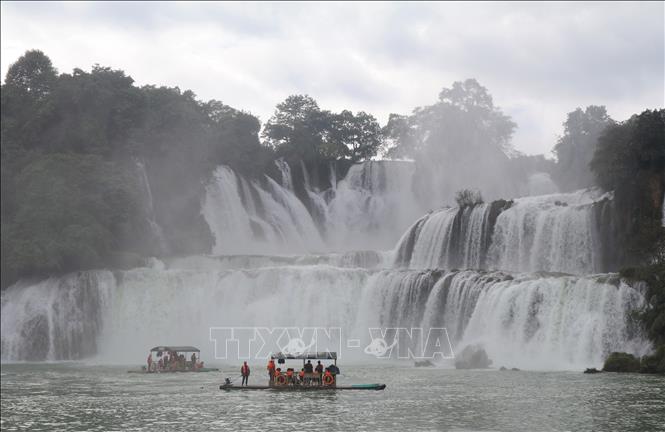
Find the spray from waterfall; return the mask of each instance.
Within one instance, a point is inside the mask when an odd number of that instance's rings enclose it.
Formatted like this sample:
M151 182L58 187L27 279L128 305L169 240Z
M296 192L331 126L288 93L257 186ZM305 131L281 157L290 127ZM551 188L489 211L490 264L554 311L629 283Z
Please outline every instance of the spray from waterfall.
M226 326L297 327L317 326L339 327L347 338L361 340L364 346L370 342L369 328L446 328L456 351L470 344L481 344L496 363L530 369L567 369L599 364L609 352L621 349L642 355L650 348L628 319L629 312L641 306L644 301L642 294L613 275L586 277L534 275L511 275L504 272L392 270L335 267L328 265L291 265L283 263L273 267L219 270L137 269L123 272L93 271L11 288L2 293L2 360L64 360L96 356L104 362L133 362L143 357L146 348L160 343L165 336L173 344L191 344L201 347L205 358L213 358L209 328ZM359 354L348 349L342 354L352 356Z

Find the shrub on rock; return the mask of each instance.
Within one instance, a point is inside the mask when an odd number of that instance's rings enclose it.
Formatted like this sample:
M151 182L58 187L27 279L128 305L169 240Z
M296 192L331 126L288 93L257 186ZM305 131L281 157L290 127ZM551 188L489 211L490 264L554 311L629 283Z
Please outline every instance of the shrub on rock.
M614 352L609 355L604 364L603 371L610 372L640 372L640 360L632 354L621 352Z

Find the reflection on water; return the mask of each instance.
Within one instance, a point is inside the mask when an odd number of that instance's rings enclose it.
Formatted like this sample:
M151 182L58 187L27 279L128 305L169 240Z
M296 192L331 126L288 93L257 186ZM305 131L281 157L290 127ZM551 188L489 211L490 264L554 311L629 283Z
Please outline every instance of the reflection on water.
M665 430L665 377L607 374L590 375L574 372L463 371L381 365L377 368L345 365L340 383L387 383L386 391L316 392L281 392L261 391L225 392L217 389L224 377L237 375L236 367L216 373L159 375L127 374L125 368L90 366L71 364L22 364L18 365L2 365L2 430L189 430L297 430L320 431L343 430L493 430L505 431L612 430L632 431ZM249 383L260 384L265 380L262 365L255 365Z

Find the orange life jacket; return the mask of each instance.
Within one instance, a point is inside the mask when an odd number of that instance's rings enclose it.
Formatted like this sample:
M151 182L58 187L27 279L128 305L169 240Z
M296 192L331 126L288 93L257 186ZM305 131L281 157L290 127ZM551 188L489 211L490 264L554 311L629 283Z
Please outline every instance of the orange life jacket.
M275 370L275 366L274 361L270 360L267 366L267 368L269 371L273 371Z
M293 371L291 370L287 370L287 374L286 372L287 377L292 377L293 375Z
M332 378L332 375L330 371L328 370L326 370L324 374L324 376L331 376Z
M305 373L303 373L305 372L301 370L299 373L300 378L303 378Z

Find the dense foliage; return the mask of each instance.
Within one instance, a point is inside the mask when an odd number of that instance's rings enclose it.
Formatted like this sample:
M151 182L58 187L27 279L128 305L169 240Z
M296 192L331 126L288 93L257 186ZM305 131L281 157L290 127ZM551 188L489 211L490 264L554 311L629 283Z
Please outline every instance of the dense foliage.
M622 219L618 225L624 230L620 233L627 255L625 263L641 264L650 261L663 261L665 257L665 229L661 224L663 198L665 194L665 110L646 111L622 123L609 126L599 138L597 148L590 165L599 186L614 193L617 215Z
M2 287L21 277L57 273L100 266L133 266L145 255L209 253L213 238L199 210L205 184L216 166L226 164L242 175L262 181L264 174L273 174L275 157L284 157L293 164L302 160L311 165L341 159L352 162L368 159L376 154L383 142L381 128L374 117L366 113L322 111L309 96L292 96L279 105L263 132L266 143L260 141L261 124L256 117L213 100L205 102L198 100L193 92L173 88L149 86L139 87L122 71L96 65L88 72L76 68L71 74L58 74L48 57L39 50L27 52L10 67L1 91L2 97Z
M207 226L199 213L202 188L215 166L223 163L248 176L260 176L273 161L273 151L259 142L260 123L253 115L233 109L217 101L200 102L191 91L182 92L177 88L137 87L125 72L95 65L89 73L76 68L71 74L58 74L48 57L39 51L29 51L9 68L2 90L2 285L6 286L18 277L56 273L99 266L135 265L139 257L153 254L201 252L209 250L212 240ZM163 229L163 238L159 238L149 224L155 219ZM146 192L140 168L146 169L151 190ZM146 203L146 194L153 199Z
M590 105L584 111L580 108L567 114L567 119L564 123L564 134L558 140L553 150L557 158L557 163L552 175L562 191L570 191L595 185L593 175L589 168L589 164L593 157L599 137L606 127L614 123L607 113L605 106Z
M651 111L647 110L622 123L610 125L600 137L591 165L599 186L614 191L614 201L617 232L624 256L622 262L636 266L622 271L622 275L630 279L645 281L648 287L646 293L647 307L637 315L656 348L656 355L644 360L651 364L650 369L658 368L652 364L664 366L659 371L665 372L665 322L665 228L662 223L662 211L665 194L665 109Z
M306 95L292 95L278 105L274 114L265 125L263 135L268 143L276 150L278 156L284 157L289 163L302 161L316 163L346 158L356 162L368 159L376 155L383 142L382 131L376 119L371 115L361 111L355 114L347 110L337 113L321 110L315 100Z

